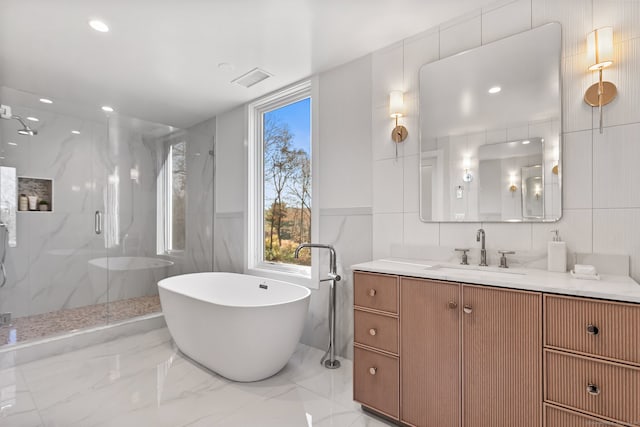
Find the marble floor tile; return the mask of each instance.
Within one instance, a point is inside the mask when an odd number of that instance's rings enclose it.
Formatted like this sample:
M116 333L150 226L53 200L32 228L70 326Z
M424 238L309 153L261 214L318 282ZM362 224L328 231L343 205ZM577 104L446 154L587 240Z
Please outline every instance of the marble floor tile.
M328 371L319 364L323 351L300 344L290 361L280 373L263 381L251 383L232 382L191 361L179 352L165 327L164 328L29 363L0 371L0 423L3 427L30 426L70 427L77 426L157 426L286 427L333 426L337 427L364 426L378 427L388 425L366 414L352 400L352 361L342 359L342 368Z

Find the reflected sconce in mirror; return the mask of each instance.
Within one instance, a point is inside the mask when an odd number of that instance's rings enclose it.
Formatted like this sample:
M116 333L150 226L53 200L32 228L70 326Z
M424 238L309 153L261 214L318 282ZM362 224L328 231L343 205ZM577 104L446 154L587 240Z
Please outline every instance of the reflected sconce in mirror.
M614 100L618 92L616 87L612 82L603 82L603 69L613 65L614 50L613 43L613 31L612 27L604 27L595 30L587 35L587 56L589 67L589 71L598 71L599 75L598 83L594 84L588 88L585 94L584 99L587 104L593 107L598 107L600 116L599 125L600 133L603 133L603 116L602 107Z
M509 177L510 187L509 185L509 190L512 194L512 197L518 189L517 185L516 184L516 175L515 173L511 173Z
M463 166L464 172L463 177L463 181L468 183L472 182L473 178L473 176L470 170L471 164L471 160L468 156L463 159Z
M541 186L537 184L536 183L535 190L535 194L536 200L539 200L541 195Z
M404 102L404 95L402 91L392 91L389 96L389 112L391 117L395 119L395 126L392 132L391 136L392 140L396 143L400 143L404 141L407 137L408 133L407 129L403 126L398 124L398 118L404 116L405 111Z

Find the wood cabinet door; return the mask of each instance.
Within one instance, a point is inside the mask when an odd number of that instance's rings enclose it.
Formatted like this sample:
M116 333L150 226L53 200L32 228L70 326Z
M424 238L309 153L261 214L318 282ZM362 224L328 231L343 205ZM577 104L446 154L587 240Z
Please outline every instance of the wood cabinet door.
M462 289L462 355L462 375L463 381L462 404L463 426L468 427L488 426L495 427L541 427L542 413L542 297L540 293L507 290L463 284Z
M402 278L400 287L401 339L400 357L401 363L401 421L414 426L460 427L460 285L421 279Z

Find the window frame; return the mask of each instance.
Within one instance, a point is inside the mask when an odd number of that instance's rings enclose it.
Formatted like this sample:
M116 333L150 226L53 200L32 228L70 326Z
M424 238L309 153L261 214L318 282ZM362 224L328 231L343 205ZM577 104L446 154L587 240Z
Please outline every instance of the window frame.
M292 282L316 289L318 288L318 255L316 250L311 253L311 266L304 266L264 261L264 165L263 122L264 114L271 111L310 97L311 173L311 241L317 241L319 227L318 190L318 158L316 126L317 96L312 80L306 80L270 94L247 105L247 155L248 175L245 238L247 245L245 256L245 273L253 275Z
M164 142L160 158L160 166L156 181L157 185L157 210L156 255L179 256L184 255L185 249L173 249L173 154L174 146L181 143L185 143L185 169L186 167L186 158L187 142L185 137L180 134L170 134ZM186 237L186 223L185 225L185 239Z

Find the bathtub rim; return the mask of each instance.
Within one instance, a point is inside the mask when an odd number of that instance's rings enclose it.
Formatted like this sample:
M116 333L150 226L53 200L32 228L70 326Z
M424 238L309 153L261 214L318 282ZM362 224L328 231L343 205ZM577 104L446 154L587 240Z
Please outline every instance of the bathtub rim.
M253 309L275 307L302 301L311 297L311 291L308 287L290 282L274 279L270 279L258 276L248 274L227 272L199 272L197 273L187 273L164 278L157 282L157 287L162 290L186 297L194 300L222 307L226 307L236 309ZM226 304L208 300L172 289L168 288L163 283L179 277L183 277L203 275L208 275L210 274L223 275L242 276L254 278L258 281L264 281L275 282L294 287L300 288L305 291L305 295L295 298L275 303L265 304L242 305Z

